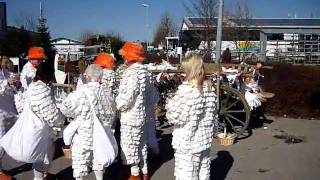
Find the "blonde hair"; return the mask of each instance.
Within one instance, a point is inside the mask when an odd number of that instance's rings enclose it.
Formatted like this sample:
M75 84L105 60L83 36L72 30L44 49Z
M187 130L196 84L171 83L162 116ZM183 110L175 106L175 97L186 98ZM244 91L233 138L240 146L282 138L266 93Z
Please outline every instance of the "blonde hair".
M181 66L184 71L185 71L186 75L186 80L189 82L196 80L197 84L197 88L202 88L203 83L205 75L204 63L202 57L198 55L192 55L183 61Z

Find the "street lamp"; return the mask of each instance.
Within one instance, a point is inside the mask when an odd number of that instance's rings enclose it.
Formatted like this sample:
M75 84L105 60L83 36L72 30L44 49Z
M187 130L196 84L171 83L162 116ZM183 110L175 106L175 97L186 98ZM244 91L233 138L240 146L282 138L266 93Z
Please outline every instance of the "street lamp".
M148 41L149 35L149 31L148 16L149 6L151 5L144 3L142 4L141 5L146 8L146 28L147 34L146 32L147 36L147 49L149 45L149 39Z

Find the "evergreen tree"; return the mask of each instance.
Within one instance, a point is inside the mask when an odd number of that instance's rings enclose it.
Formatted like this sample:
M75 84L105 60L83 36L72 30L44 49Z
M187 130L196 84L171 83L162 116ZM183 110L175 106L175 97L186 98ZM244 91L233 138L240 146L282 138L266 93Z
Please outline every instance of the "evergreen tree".
M43 47L48 58L49 62L53 63L55 52L53 45L51 43L51 39L50 34L46 25L46 20L43 15L42 8L41 10L39 19L39 23L37 29L37 38L38 46Z
M54 63L55 51L53 46L51 43L51 39L50 34L46 25L46 19L44 18L42 8L40 3L40 12L39 23L37 29L38 30L37 35L37 44L44 49L45 53L48 58L48 62L50 65L52 69L54 69ZM52 79L53 81L54 79L54 74L48 74ZM51 71L53 72L55 71Z

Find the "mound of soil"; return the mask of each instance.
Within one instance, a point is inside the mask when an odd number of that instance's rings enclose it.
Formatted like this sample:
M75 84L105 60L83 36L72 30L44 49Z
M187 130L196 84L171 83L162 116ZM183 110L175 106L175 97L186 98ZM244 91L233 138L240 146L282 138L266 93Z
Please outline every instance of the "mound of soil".
M288 64L268 64L273 66L273 69L263 69L263 75L266 77L261 80L262 87L265 91L275 93L275 98L268 100L266 107L266 112L272 115L281 116L287 116L297 118L320 119L320 66L295 66Z

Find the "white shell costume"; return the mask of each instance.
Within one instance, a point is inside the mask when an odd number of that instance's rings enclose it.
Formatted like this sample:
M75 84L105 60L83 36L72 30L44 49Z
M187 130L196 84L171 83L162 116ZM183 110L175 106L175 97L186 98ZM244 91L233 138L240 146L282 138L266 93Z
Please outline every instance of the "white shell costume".
M174 174L176 179L187 180L208 180L210 175L210 149L214 130L217 126L218 120L216 101L216 94L205 86L200 90L186 82L179 86L174 98L168 100L168 104L166 105L167 113L166 115L170 124L174 124L172 143L172 145L175 150L175 169Z
M120 86L120 82L122 78L123 73L124 73L127 68L127 65L123 64L122 64L120 65L119 65L115 71L115 91L116 95L118 94L119 86Z
M103 69L103 73L101 81L102 85L106 88L106 90L114 95L116 94L115 82L116 80L115 72L113 70Z
M26 97L25 99L26 103L30 103L30 109L38 116L40 120L45 121L51 128L52 132L47 132L53 135L56 130L60 131L62 126L64 122L64 118L61 113L56 106L51 88L41 81L31 82L26 93ZM56 137L52 135L51 139L48 139L49 147L47 152L48 162L44 163L39 163L33 164L33 168L34 168L38 171L43 172L47 172L50 164L53 158L54 152L54 145L53 143Z
M98 118L101 122L103 126L107 126L111 128L114 121L115 111L115 107L114 100L111 94L105 91L101 90L102 86L97 82L91 82L84 85L80 88L68 95L68 96L61 105L61 109L62 113L69 117L73 117L74 121L69 124L69 125L79 126L72 140L72 160L73 176L76 178L81 178L88 175L89 168L88 166L92 163L94 171L101 171L105 168L102 165L95 163L93 155L93 113L90 111L91 103L95 105L94 109Z
M116 99L117 108L121 113L121 117L120 121L121 125L120 130L121 134L121 138L120 142L122 150L121 155L123 163L129 165L136 165L142 162L142 166L146 165L146 149L144 132L144 128L146 120L146 111L145 107L146 97L146 89L149 88L150 82L149 74L147 70L146 66L136 63L127 68L122 77L119 88L119 93Z
M0 138L3 136L14 123L16 118L17 112L17 111L15 107L14 99L15 87L9 85L8 80L10 77L12 73L1 71L0 74ZM1 158L4 152L1 147L0 150L0 158Z

